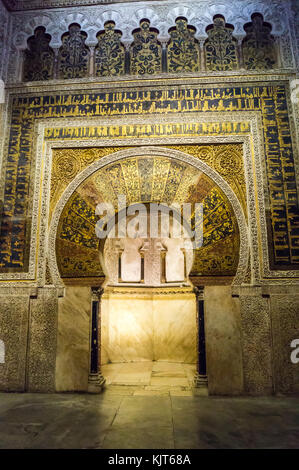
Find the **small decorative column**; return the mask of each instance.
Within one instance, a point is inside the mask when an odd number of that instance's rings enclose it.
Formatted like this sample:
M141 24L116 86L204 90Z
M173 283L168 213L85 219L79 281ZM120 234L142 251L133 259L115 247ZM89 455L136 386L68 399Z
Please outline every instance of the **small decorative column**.
M121 274L121 259L124 248L120 240L116 240L114 246L115 248L113 253L113 257L111 257L110 266L110 270L111 274L109 279L109 283L111 283L116 284L121 282L122 281Z
M89 46L90 53L89 62L89 76L94 76L95 74L95 63L94 65L95 57L95 46Z
M5 85L3 81L3 80L0 79L0 105L5 103Z
M208 382L206 364L206 354L205 339L204 316L204 307L203 292L203 288L195 287L194 292L196 296L197 327L197 353L198 351L197 360L197 370L194 379L194 388L207 388Z
M162 70L160 70L164 73L167 73L167 44L168 40L162 40L164 41L160 41L162 46Z
M130 47L131 43L127 42L124 42L125 50L125 74L130 74Z
M200 70L202 71L206 70L205 51L205 49L204 46L205 40L201 39L200 41L199 39L199 45L200 55L199 53L200 62L199 67L200 65Z
M239 63L239 68L241 69L245 69L243 57L242 48L242 42L243 38L241 37L238 38L237 47Z
M55 79L59 78L59 48L55 48L54 51L55 55L54 60L54 65L53 78Z
M88 388L88 393L101 393L102 390L105 383L105 379L101 373L101 328L100 324L101 314L101 298L104 290L100 287L95 287L97 288L92 288L91 308L90 327L90 363L89 367Z
M144 283L149 286L161 286L161 271L162 273L161 264L161 253L165 250L159 240L154 238L148 238L144 243L140 251L144 257Z

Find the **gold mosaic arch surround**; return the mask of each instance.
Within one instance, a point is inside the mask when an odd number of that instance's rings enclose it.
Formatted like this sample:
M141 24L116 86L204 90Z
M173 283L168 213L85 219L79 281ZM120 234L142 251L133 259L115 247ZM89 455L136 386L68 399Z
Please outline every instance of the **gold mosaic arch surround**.
M80 184L65 205L60 220L57 233L56 250L60 274L62 278L96 277L103 274L99 258L99 242L95 233L95 226L98 218L95 214L96 205L101 202L113 203L117 212L117 195L125 195L127 204L142 203L166 203L166 205L202 202L204 206L204 242L202 247L194 252L195 256L192 271L193 276L206 276L210 278L217 276L226 279L234 277L238 266L239 246L239 235L237 221L227 198L216 184L204 173L184 162L165 156L157 156L153 153L150 157L137 155L113 162L96 171ZM212 162L229 184L233 178L241 183L235 185L238 191L237 196L243 206L246 215L246 202L243 197L246 192L241 144L226 144L228 145L192 146L181 146L182 150L187 148L190 154L194 153L201 161ZM105 149L73 149L70 157L66 149L54 151L52 180L55 184L53 189L56 197L58 187L60 196L67 185L63 185L66 172L68 178L73 179L70 172L65 170L78 168L91 159L100 160L95 156L115 152L115 148ZM71 162L68 167L64 163Z
M153 116L149 119L138 116L136 125L136 118L129 116L125 119L131 133L136 127L140 134L137 139L132 137L130 133L125 138L108 138L98 139L87 138L74 141L73 137L78 137L77 132L78 126L86 126L87 120L82 121L77 119L67 121L54 119L40 120L36 127L37 140L35 145L36 161L35 195L33 201L33 226L40 227L32 233L31 244L31 259L29 273L9 275L13 279L34 279L36 267L39 285L42 285L45 274L45 246L47 239L47 226L50 186L52 150L56 148L72 148L76 145L80 147L105 145L105 141L109 142L112 146L135 145L162 144L166 145L199 144L238 143L243 142L247 192L247 200L252 201L249 205L250 211L249 224L250 222L253 279L259 279L259 260L257 240L258 225L256 221L255 202L256 194L253 190L255 185L253 177L252 164L258 166L258 174L261 175L260 160L262 161L263 150L262 143L259 139L259 116L252 112L234 113L233 120L231 115L223 114L219 123L219 115L213 113L197 116L191 115L171 116L171 121L168 116ZM116 135L122 124L122 119L113 116L101 122L102 126L108 126ZM163 137L147 138L143 132L149 126L157 125L161 136L161 125L166 133ZM260 203L261 217L263 216L263 206L264 198L263 183L261 179L258 186ZM192 136L195 128L201 131L202 135L197 137L188 137L189 133L183 133L191 130ZM65 140L51 139L62 132ZM38 245L39 260L35 260L35 249ZM252 162L253 147L258 159ZM88 118L88 126L92 125L96 120ZM251 137L252 133L257 135L253 143ZM8 275L0 275L0 277L8 279ZM262 247L267 254L267 246ZM173 137L169 138L169 130ZM55 127L51 128L52 123ZM233 131L233 135L229 134Z
M243 144L233 143L231 144L224 144L174 145L160 146L163 147L181 151L195 157L204 162L219 173L232 188L240 202L247 219L246 185L243 158ZM53 211L64 190L71 181L83 170L91 164L105 156L109 155L118 151L129 149L125 146L123 147L103 147L73 148L53 149L51 183L50 205L49 224L50 224Z
M267 233L264 207L269 205L268 188L264 184L266 177L263 142L263 138L260 131L261 123L259 114L247 111L230 114L223 113L220 117L217 113L199 115L195 118L193 114L167 117L158 115L150 119L139 116L135 127L130 124L136 123L136 119L129 116L126 121L134 131L136 126L141 135L134 139L130 133L125 136L119 134L119 128L115 124L123 121L113 116L107 121L103 119L102 124L109 124L113 132L108 141L113 145L122 145L125 141L132 145L141 144L152 144L153 140L157 144L180 144L238 142L243 142L248 206L250 213L249 219L250 227L250 241L253 252L252 261L253 279L261 279L261 274L264 278L263 283L275 282L275 278L299 277L292 271L271 271L269 267ZM169 134L165 134L163 139L158 137L150 138L141 138L147 134L142 134L149 124L153 127L153 122L170 128L173 138L169 138ZM79 127L75 126L72 129L68 127L62 137L70 138L70 142L60 141L61 147L73 147L71 141L77 134ZM187 137L188 133L184 134L181 129L190 129L194 132L193 125L197 126L203 136L198 137ZM99 139L84 139L92 146L100 142ZM172 124L167 124L167 120L175 124L175 128L171 128ZM82 147L86 145L83 140L79 142ZM59 142L55 142L54 146L60 147ZM262 241L258 248L258 237ZM199 127L204 123L204 130ZM54 131L50 130L50 137ZM205 137L207 132L210 137ZM226 134L229 127L229 135ZM286 282L292 283L292 279ZM259 272L262 267L262 274ZM267 281L267 277L272 279Z
M233 121L231 115L223 116L221 121L217 124L216 114L200 116L172 116L171 119L179 129L172 139L167 134L162 138L154 138L154 144L191 144L204 143L208 144L223 143L238 143L243 142L246 183L247 200L251 201L250 205L251 213L249 218L250 230L252 237L250 241L251 249L252 279L260 279L260 263L258 251L257 236L258 226L256 222L255 201L256 195L254 191L254 185L252 166L252 159L251 155L254 147L254 152L262 158L263 152L262 144L257 137L254 143L250 140L253 132L258 138L258 123L259 117L252 113L247 112L246 115L247 120L244 121L245 113L236 113ZM109 139L110 145L122 145L127 142L133 146L137 144L144 145L152 145L153 138L143 138L142 128L154 122L159 126L162 124L169 128L173 134L173 129L169 123L168 125L165 117L159 116L143 121L139 115L137 126L141 128L141 136L137 139ZM192 129L193 123L199 127L201 122L205 123L205 132L211 132L211 126L215 126L215 136L188 137L182 133L182 128ZM64 141L48 142L44 151L47 161L51 160L53 148L71 148L75 145L71 137L69 142ZM104 144L105 139L101 140L97 139L90 140L86 139L79 142L80 147L92 146ZM112 128L114 133L118 132L116 124L123 122L114 117L110 117L109 120L102 120L102 125L109 124ZM40 145L44 142L42 136L49 128L50 122L40 123L41 139ZM39 278L43 278L45 261L43 256L38 264L39 270ZM227 130L227 125L230 132L234 130L236 135L219 135L219 129ZM261 208L262 210L264 197L263 186L263 182L260 181L259 188L261 192ZM136 119L128 116L126 122L131 126L136 123ZM67 127L66 132L72 136L73 132L76 132L77 127L73 128ZM53 120L53 123L62 125L66 122ZM44 250L44 245L41 239L40 252ZM45 178L45 182L50 180L49 171L47 171L48 176ZM41 232L44 234L47 229L45 225ZM44 207L47 211L47 205L45 201ZM45 187L49 192L48 183ZM255 164L259 167L258 160ZM75 124L78 125L77 119Z
M240 203L231 188L221 176L203 162L179 151L158 147L142 147L138 148L120 151L105 157L100 160L93 163L79 174L67 187L59 201L54 211L50 228L49 242L48 247L48 258L50 275L55 285L62 285L61 279L57 263L56 252L56 245L57 233L61 216L65 206L74 192L86 178L94 174L95 171L108 165L134 156L154 157L154 156L171 158L178 161L184 162L198 169L210 177L223 192L228 199L233 209L238 224L240 236L240 253L237 273L234 279L234 284L239 284L244 278L246 274L248 261L248 232L245 217Z

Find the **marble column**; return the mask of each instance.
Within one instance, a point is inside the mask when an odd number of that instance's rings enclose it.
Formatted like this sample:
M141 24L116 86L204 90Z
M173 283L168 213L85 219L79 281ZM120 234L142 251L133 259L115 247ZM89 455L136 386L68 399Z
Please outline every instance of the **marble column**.
M194 388L207 388L208 383L206 363L206 351L205 336L204 315L204 311L203 288L198 287L194 287L194 292L196 296L196 320L197 326L197 368L196 373L194 379Z
M149 238L145 242L140 250L140 253L143 253L144 259L144 284L148 286L161 286L161 272L162 274L161 265L161 253L165 250L162 245L159 239Z
M59 48L55 48L54 51L55 54L54 59L54 77L52 78L56 79L59 78Z
M200 70L202 71L206 70L205 55L205 51L204 46L205 40L199 40L200 58Z
M89 76L91 76L91 77L95 75L95 46L89 46L90 53L89 62Z
M0 79L0 104L4 104L5 100L5 85L3 81L3 80Z
M238 53L239 67L241 69L245 69L244 64L242 49L242 37L239 37L237 43L237 49Z
M101 298L104 290L100 287L92 288L91 303L90 332L90 361L89 365L88 388L88 393L100 393L103 389L105 383L105 379L101 372Z
M161 71L165 73L166 71L167 73L167 42L169 41L165 40L163 41L161 41L162 49L162 69Z
M130 74L130 47L131 43L129 42L123 42L123 43L125 47L125 74Z

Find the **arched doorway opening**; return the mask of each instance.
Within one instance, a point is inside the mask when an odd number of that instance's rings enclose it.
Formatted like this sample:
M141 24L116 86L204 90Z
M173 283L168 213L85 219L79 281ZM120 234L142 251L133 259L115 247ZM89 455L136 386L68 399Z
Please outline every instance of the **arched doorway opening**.
M187 229L182 226L181 213L162 204L138 203L125 208L121 213L117 213L113 224L108 221L110 228L102 244L102 266L106 276L101 303L101 338L102 372L110 386L128 385L137 387L140 392L158 391L173 387L184 389L191 388L197 356L196 333L196 308L195 297L189 277L193 262L193 245ZM126 236L118 237L120 231L124 232Z
M100 201L108 201L117 207L117 195L125 193L129 202L134 204L166 201L168 205L174 202L203 202L204 210L204 237L202 247L194 251L193 262L189 278L195 286L205 285L207 281L221 278L222 283L230 285L234 278L243 276L247 265L246 223L240 204L228 185L214 172L201 162L188 157L187 162L182 152L158 151L156 157L151 151L148 155L143 148L132 157L127 150L116 156L113 162L104 163L87 174L80 175L80 179L73 184L73 189L70 194L71 184L68 189L69 197L63 204L59 202L56 209L57 227L52 226L52 233L55 233L56 256L59 274L68 288L78 292L79 287L90 293L90 286L102 285L105 279L105 273L100 261L98 240L95 234L96 217L95 209ZM61 377L65 374L70 362L76 363L70 356L64 353L66 338L58 346L57 388L61 390L65 389ZM84 353L85 357L83 373L83 361L80 367L81 387L83 390L88 379L86 375L86 359L89 353L85 334ZM117 261L117 273L122 272ZM196 306L196 299L193 292L194 309ZM169 298L164 305L171 305ZM134 172L139 178L132 179ZM84 329L87 326L87 314ZM172 338L169 332L166 338ZM194 341L198 343L198 334ZM144 267L140 266L140 274Z

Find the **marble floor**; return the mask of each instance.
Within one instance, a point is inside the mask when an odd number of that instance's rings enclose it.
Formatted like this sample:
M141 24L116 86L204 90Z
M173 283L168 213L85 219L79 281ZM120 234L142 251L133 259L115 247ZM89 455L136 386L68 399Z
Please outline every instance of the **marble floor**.
M113 392L120 390L124 387L127 395L154 395L159 396L163 395L184 396L192 396L192 384L196 368L195 364L189 364L162 362L133 362L131 363L112 363L102 366L102 372L106 380L106 386L109 391Z
M291 448L299 448L299 398L293 397L236 397L232 398L192 395L189 387L194 366L178 365L162 363L148 363L146 369L144 364L134 364L108 365L105 371L108 382L104 392L100 395L62 393L54 394L0 393L0 449L65 449L138 449L143 448L154 449Z
M275 397L261 398L231 398L188 396L142 396L126 395L124 390L117 393L106 390L102 395L73 394L26 394L0 393L0 449L142 449L169 449L286 448L299 449L299 400L295 398L279 398Z

